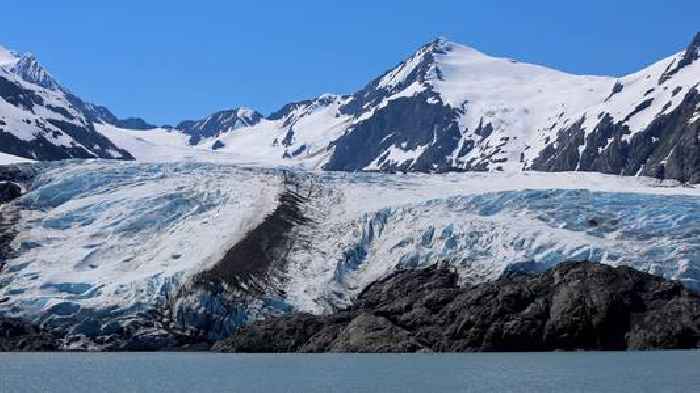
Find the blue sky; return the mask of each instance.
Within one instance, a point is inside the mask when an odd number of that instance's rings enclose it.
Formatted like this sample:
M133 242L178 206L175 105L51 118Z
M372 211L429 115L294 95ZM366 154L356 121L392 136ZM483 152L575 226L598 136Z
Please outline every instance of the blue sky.
M158 0L82 1L3 0L0 8L4 14L0 31L0 44L21 51L31 51L65 85L84 98L109 107L119 116L135 115L160 124L201 117L213 111L238 106L249 106L268 114L290 101L313 97L323 93L351 93L438 35L494 55L505 56L577 73L622 75L636 70L685 47L699 27L700 1L676 0L671 2L614 0L577 2L546 1L398 1L366 0L340 1L164 1Z

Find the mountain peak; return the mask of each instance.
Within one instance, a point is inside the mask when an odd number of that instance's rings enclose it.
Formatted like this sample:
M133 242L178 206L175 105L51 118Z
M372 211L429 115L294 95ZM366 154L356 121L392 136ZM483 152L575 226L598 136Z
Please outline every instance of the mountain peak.
M259 112L251 108L243 106L235 108L234 107L234 111L238 117L247 119L250 118L254 118L260 116Z
M175 128L190 136L190 145L197 145L202 139L217 136L222 133L229 132L241 128L249 127L258 123L263 119L263 115L257 111L253 109L245 107L234 107L234 108L216 112L203 119L197 120L185 120L177 124Z
M25 81L35 84L47 89L56 91L61 90L66 91L40 63L35 55L31 52L27 52L21 55L0 45L0 67L4 67L5 70L15 74Z
M437 37L420 47L409 57L394 68L387 72L375 81L376 87L389 91L394 90L401 90L416 81L422 82L429 78L430 71L434 69L435 55L445 55L451 48L454 45L443 37Z
M39 62L34 54L29 52L22 55L12 66L12 72L18 75L28 82L33 83L50 90L62 90L61 86L54 78Z
M447 38L442 36L438 36L423 46L425 48L429 48L433 52L441 52L446 50L451 43Z

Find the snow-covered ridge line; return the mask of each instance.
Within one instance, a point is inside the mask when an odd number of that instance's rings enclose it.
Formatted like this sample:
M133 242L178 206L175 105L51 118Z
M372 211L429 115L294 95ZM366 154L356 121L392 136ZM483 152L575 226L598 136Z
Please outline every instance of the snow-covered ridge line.
M700 70L698 37L687 48L640 71L620 78L569 74L541 66L490 56L468 47L442 39L429 42L397 66L381 75L350 96L326 95L313 99L288 104L266 117L252 109L240 108L217 112L200 120L182 122L175 127L156 128L138 121L119 121L107 109L87 104L71 94L43 83L48 92L65 95L63 102L52 106L53 111L78 116L140 160L210 160L331 170L357 171L362 170L426 172L465 171L595 171L609 174L642 175L700 183L700 147L697 143ZM76 157L76 153L43 152L38 146L44 141L35 140L37 126L57 131L53 125L36 126L33 116L16 107L1 110L11 114L9 127L26 146L8 151L9 142L0 145L4 152L38 159ZM46 133L51 144L66 147L75 142L78 149L91 151L88 156L129 158L129 154L118 154L118 149L93 149L93 144L67 140L56 133ZM44 71L20 73L25 82L42 83L35 78ZM154 135L132 132L134 128L150 129ZM6 51L5 60L15 56Z
M531 169L552 171L571 170L599 171L612 174L642 174L695 182L700 180L700 168L663 170L696 154L693 150L677 153L664 163L656 157L670 155L664 146L678 143L676 136L632 139L651 127L654 119L675 114L700 80L699 62L692 60L693 46L638 72L622 78L569 74L544 67L486 55L474 49L443 39L438 39L418 48L417 52L349 97L328 96L289 105L260 122L246 126L214 128L210 137L200 139L194 148L213 149L230 159L269 165L281 165L332 170L431 171L469 170L512 171ZM684 114L687 124L695 128L697 114ZM620 131L595 131L612 124ZM649 144L643 150L632 145ZM569 133L576 137L562 142ZM621 153L604 153L616 149Z

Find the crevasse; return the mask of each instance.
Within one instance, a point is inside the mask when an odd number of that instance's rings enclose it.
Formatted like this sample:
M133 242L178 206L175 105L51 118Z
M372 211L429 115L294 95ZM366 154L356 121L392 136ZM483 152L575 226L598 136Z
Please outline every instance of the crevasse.
M73 333L94 336L110 334L168 302L178 306L177 322L182 328L206 326L212 338L224 336L238 325L269 314L300 310L320 313L348 305L365 286L397 268L409 268L447 262L458 270L465 284L493 279L509 268L542 269L568 260L587 260L615 265L624 264L700 288L700 190L648 179L576 173L556 173L401 175L296 171L291 178L286 170L199 163L144 164L91 161L37 164L40 173L25 196L1 208L19 211L13 257L0 277L0 314L24 316ZM234 297L225 283L211 283L177 298L193 278L211 269L227 252L277 208L282 192L292 188L306 197L299 208L305 218L288 230L284 252L275 252L275 274L259 273L273 281L246 277L258 283L269 283L269 290L246 293L246 288L237 288Z

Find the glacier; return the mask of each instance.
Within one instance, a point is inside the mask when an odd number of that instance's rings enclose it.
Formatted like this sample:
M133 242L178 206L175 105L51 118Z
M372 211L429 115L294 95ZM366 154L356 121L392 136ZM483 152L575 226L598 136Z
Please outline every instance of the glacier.
M670 181L579 172L450 173L441 175L332 172L202 162L150 163L73 160L60 162L20 164L37 172L21 198L0 207L1 227L12 232L11 253L0 274L0 315L24 317L74 336L98 337L112 335L131 325L151 326L148 334L160 334L163 326L148 321L156 313L179 329L203 329L211 339L221 338L248 321L295 310L321 314L349 305L364 287L400 267L416 267L442 263L455 267L465 285L495 279L508 269L542 270L564 261L587 260L614 265L626 265L684 283L700 290L700 189Z

